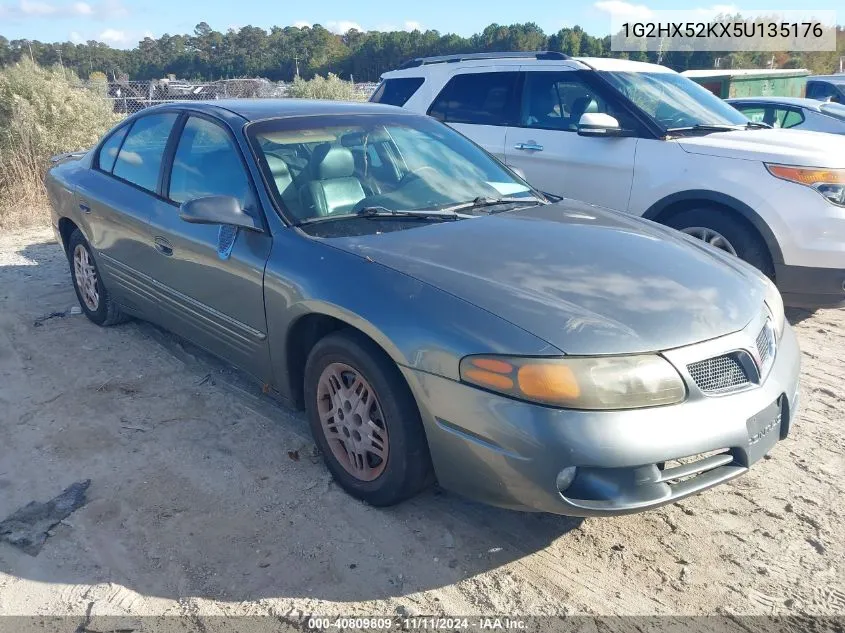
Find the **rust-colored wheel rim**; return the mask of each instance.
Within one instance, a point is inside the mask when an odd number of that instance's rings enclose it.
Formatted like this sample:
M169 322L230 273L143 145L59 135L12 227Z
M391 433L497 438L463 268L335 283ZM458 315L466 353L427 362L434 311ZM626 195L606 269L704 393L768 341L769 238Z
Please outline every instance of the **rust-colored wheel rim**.
M350 475L361 481L373 481L382 474L387 464L389 449L389 441L386 422L375 392L365 378L354 367L341 363L331 363L322 371L317 388L317 405L322 430L334 457Z

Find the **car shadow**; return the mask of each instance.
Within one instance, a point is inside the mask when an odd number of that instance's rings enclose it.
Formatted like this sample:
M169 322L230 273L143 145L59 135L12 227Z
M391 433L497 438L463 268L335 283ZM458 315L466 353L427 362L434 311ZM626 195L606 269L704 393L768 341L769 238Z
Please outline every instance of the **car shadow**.
M801 308L791 308L787 307L785 310L785 314L787 319L792 326L795 326L812 317L816 314L816 310Z
M71 316L67 306L76 305L65 258L54 242L24 246L0 272L0 375L22 377L0 388L0 410L8 413L0 427L0 521L30 501L46 501L73 482L91 478L87 505L53 528L42 552L36 558L0 542L0 571L22 580L73 587L115 583L145 596L177 600L193 597L230 601L252 601L268 598L306 598L346 602L396 597L451 585L542 552L539 563L555 570L563 553L544 550L582 525L582 519L516 512L484 506L433 487L412 499L392 508L374 508L349 497L333 483L313 445L303 414L278 404L248 377L190 344L150 324L135 321L113 328L98 328L81 316ZM40 317L65 312L39 322Z

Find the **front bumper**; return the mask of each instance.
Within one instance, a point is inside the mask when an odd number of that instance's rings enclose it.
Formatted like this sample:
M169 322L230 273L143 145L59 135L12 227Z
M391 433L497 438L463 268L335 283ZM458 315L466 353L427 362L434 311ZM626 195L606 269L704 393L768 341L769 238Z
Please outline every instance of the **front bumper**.
M775 265L775 277L785 305L792 307L811 308L822 308L841 307L845 306L845 268L817 268L782 265Z
M692 386L687 401L677 405L626 411L581 411L557 409L520 402L441 377L407 368L402 369L419 403L438 482L445 488L495 506L576 516L600 516L633 513L672 502L741 475L788 433L797 411L800 353L794 333L787 324L768 378L748 390L722 396L706 396ZM739 333L701 344L704 349L738 349ZM561 492L557 487L557 475L570 466L578 469L574 481ZM665 462L696 456L686 464L671 465ZM689 348L675 351L681 360Z

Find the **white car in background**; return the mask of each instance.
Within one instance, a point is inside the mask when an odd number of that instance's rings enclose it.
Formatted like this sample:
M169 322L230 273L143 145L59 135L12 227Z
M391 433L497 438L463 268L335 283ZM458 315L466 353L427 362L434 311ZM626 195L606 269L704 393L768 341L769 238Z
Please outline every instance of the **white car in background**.
M546 192L628 212L674 227L746 260L775 280L788 305L812 307L845 305L845 138L821 133L771 129L754 122L694 82L663 66L601 57L572 59L560 53L533 53L485 53L414 59L386 74L371 100L400 106L444 121L526 176L533 185Z
M845 134L845 106L839 103L827 102L804 98L766 96L725 99L726 101L754 122L763 123L775 128L794 129L841 134Z

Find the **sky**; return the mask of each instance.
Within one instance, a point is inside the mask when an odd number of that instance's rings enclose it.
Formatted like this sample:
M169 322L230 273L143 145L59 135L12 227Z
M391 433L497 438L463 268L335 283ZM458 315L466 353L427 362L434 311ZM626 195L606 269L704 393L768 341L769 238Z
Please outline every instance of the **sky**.
M192 33L195 24L204 21L218 31L250 25L268 29L272 26L302 25L318 23L335 32L344 32L350 28L388 30L436 29L442 33L452 32L465 36L478 32L491 23L508 24L520 22L535 22L548 34L578 24L592 35L604 35L610 32L610 12L615 11L635 17L647 15L649 10L676 9L709 9L722 12L805 9L797 0L745 0L741 4L688 2L681 0L591 0L576 3L557 0L540 0L526 5L510 0L462 0L427 0L420 2L396 2L392 0L368 0L360 4L347 0L320 0L316 2L271 2L267 0L209 1L175 0L0 0L0 34L10 39L35 39L46 42L61 41L83 42L93 39L120 48L134 47L143 37L160 37L163 33L176 34ZM834 10L842 0L813 0L811 8L815 10Z

